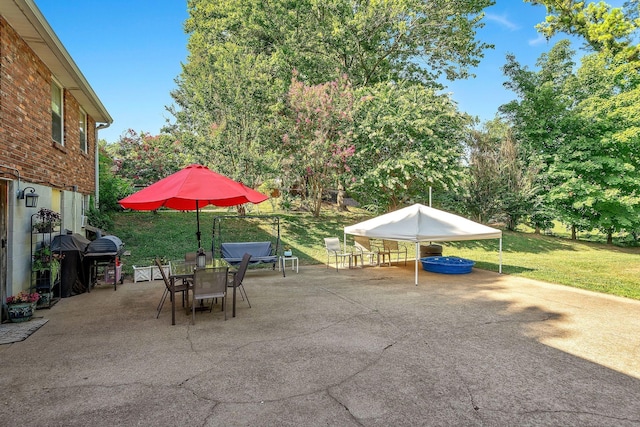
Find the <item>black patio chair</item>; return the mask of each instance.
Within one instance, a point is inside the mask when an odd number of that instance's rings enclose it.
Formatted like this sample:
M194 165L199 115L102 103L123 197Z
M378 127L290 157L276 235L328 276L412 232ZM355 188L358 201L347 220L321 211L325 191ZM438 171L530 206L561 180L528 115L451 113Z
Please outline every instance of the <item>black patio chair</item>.
M157 314L156 318L159 318L160 313L166 299L167 295L171 295L171 283L169 279L166 274L162 264L159 258L155 258L155 262L161 273L165 286L163 294L157 308ZM182 295L182 303L184 307L186 297L189 287L188 283L184 282L176 285L175 286L174 294L181 293Z
M231 287L239 291L242 298L247 301L250 309L251 306L246 290L243 285L243 280L249 264L251 258L251 254L245 253L238 267L238 271L233 274L233 279L229 283L229 287ZM234 318L235 316L235 297L233 300L233 307L232 312Z

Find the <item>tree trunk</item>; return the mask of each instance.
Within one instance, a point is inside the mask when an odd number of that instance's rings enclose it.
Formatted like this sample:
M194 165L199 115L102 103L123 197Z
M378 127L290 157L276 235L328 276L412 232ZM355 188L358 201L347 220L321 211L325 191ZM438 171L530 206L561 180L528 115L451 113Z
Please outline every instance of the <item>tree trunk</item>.
M343 183L340 181L338 185L337 200L338 211L343 212L348 211L348 209L344 202L345 196L345 191Z
M322 203L322 194L323 193L319 192L315 195L314 201L314 205L313 216L317 218L320 216L321 207Z
M541 230L539 226L535 226L534 233L535 234L539 235L540 233L541 235Z
M571 228L571 240L577 240L577 234L576 225L572 225Z
M612 238L612 232L608 232L607 235L607 244L611 244L613 243Z
M317 218L320 214L322 203L322 198L323 188L319 181L314 178L309 179L310 187L311 191L310 192L310 198L312 202L312 208L313 216Z

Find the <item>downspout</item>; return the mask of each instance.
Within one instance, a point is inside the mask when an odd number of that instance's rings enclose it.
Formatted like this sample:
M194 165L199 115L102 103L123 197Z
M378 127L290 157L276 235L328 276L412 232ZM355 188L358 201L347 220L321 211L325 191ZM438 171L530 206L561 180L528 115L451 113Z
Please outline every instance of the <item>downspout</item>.
M99 208L99 144L98 135L98 131L109 127L111 123L103 123L95 127L95 160L94 158L95 165L94 169L95 173L95 187L94 208L97 209Z

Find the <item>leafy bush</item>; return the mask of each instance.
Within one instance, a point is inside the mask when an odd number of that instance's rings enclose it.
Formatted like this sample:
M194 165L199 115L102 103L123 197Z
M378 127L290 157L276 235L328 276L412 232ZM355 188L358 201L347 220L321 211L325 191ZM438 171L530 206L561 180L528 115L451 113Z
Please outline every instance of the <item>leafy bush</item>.
M99 192L100 210L105 213L118 211L122 209L117 202L133 192L133 188L130 182L126 179L114 175L112 169L114 162L102 148L99 157L100 161L99 170Z
M87 218L90 225L97 228L104 230L112 230L114 224L112 219L109 213L91 207L87 212Z

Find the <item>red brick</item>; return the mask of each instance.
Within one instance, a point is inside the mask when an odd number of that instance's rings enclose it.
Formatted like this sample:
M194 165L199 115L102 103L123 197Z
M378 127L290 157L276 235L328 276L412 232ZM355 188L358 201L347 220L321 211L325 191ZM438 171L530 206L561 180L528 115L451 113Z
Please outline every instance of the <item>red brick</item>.
M51 84L53 77L50 71L7 22L0 16L0 148L0 163L19 169L22 179L35 183L40 183L61 189L76 184L80 193L91 194L95 191L94 175L95 155L95 120L89 116L87 122L87 153L82 152L79 145L78 117L80 105L70 92L64 89L64 137L65 145L62 149L57 148L51 137Z

